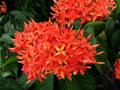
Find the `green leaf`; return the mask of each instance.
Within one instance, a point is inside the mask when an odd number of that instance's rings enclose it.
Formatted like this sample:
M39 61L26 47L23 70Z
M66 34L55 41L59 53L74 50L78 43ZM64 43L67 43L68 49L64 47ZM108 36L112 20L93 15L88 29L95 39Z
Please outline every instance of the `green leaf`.
M9 34L5 33L4 33L0 39L0 41L4 42L8 44L12 44L14 43L10 40L12 39Z
M18 59L17 60L16 56L13 56L9 58L4 64L4 66L12 63L17 61Z
M5 16L1 16L0 19L0 23L1 23Z
M11 72L13 74L17 76L18 68L18 66L16 62L10 64L8 64L4 66L4 69Z
M15 16L15 18L18 18L23 21L27 21L27 19L24 13L20 11L14 10L15 11L11 11L10 14Z
M0 69L2 66L2 59L1 55L2 47L0 47Z
M77 75L76 78L78 81L78 83L81 83L79 85L81 86L81 90L94 90L95 88L95 84L94 79L90 74L86 73L85 75Z
M23 74L17 79L15 80L26 90L27 90L34 84L36 80L31 81L30 83L26 83L27 81L27 76L24 74Z
M89 27L85 27L84 30L84 36L86 37L90 34L95 35L94 29L93 26L87 26Z
M22 88L22 86L18 84L15 80L11 79L5 78L0 77L0 90L24 90L24 88Z
M111 18L113 19L111 19L106 22L105 29L105 34L108 42L110 43L113 32L115 32L115 26L116 22L115 19Z
M10 36L14 36L14 31L15 31L13 23L12 25L10 21L9 21L5 23L4 26L4 31L10 35Z
M0 26L0 38L4 32L4 30L3 26Z
M97 44L97 42L95 36L94 28L91 26L88 27L83 30L85 30L84 35L86 37L91 34L92 34L92 36L89 41L90 42L92 43L90 44Z
M23 30L23 23L18 19L14 20L15 31L16 30L20 32L24 31Z
M26 16L30 18L34 18L34 14L33 16L32 12L23 12Z
M90 27L85 28L85 33L87 37L89 34L92 34L92 36L89 41L90 43L94 45L94 44L98 44L98 42L100 45L100 42L99 42L98 41L95 36L93 27L92 26L88 26ZM107 56L107 54L105 53L103 54L102 54L98 56L96 56L96 60L99 62L107 62L108 64L107 59L108 61ZM98 71L102 74L103 74L105 69L106 69L107 65L95 65ZM98 53L99 52L103 51L106 49L102 46L104 45L101 45L97 48Z
M6 77L10 76L11 75L13 74L9 71L3 71L5 72L1 72L0 75L5 78Z
M101 21L96 21L94 22L90 22L85 25L84 28L93 27L95 34L96 37L98 35L104 30L105 26L105 22Z
M77 20L73 23L73 27L77 30L81 29L82 27L82 23L81 25L79 20Z
M117 18L119 21L120 19L119 17L120 17L119 14L120 16L120 7L117 7L113 12L113 16Z
M48 79L45 79L42 83L39 81L36 82L36 85L35 90L53 90L53 84L54 78L53 80L54 76L53 74L50 75L46 78Z
M78 83L78 81L74 76L72 79L72 81L71 81L67 79L65 81L66 86L67 90L82 90L82 87L81 89L82 85L81 86L79 81Z
M117 5L117 7L119 7L120 9L120 0L115 0L115 1Z
M64 84L61 84L60 82L60 87L65 87L59 90L94 90L95 88L94 80L91 75L90 76L87 72L85 75L82 75L78 74L77 76L73 76L72 79L72 81L71 81L67 79L66 78L64 83L63 81Z
M110 66L107 54L106 47L99 42L100 46L98 47L97 48L97 52L101 52L101 51L105 52L95 57L98 62L104 62L106 64L104 64L100 65L102 64L98 65L100 64L95 64L95 66L100 73L103 74L104 74L105 70ZM98 40L97 39L97 41L98 41Z
M120 47L120 29L117 29L113 34L111 40L111 44L114 51L119 51Z

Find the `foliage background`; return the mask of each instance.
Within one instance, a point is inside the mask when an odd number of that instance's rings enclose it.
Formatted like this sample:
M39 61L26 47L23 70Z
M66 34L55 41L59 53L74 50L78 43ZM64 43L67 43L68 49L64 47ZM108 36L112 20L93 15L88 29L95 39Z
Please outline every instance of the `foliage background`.
M102 21L90 22L83 26L81 25L76 21L74 24L74 28L78 29L79 28L83 27L85 30L85 36L91 33L92 33L92 37L90 41L94 44L98 43L101 46L96 50L100 51L104 51L104 53L97 57L95 57L98 61L102 61L105 62L105 65L93 65L91 70L87 70L86 74L83 76L80 75L74 76L72 82L67 79L58 81L56 77L52 75L48 76L48 78L41 83L37 80L35 80L30 83L26 84L27 78L25 74L21 72L21 64L17 63L16 53L11 53L8 48L13 47L13 43L10 38L14 38L14 33L16 30L22 32L23 30L23 22L27 23L30 18L34 19L34 20L39 22L48 20L48 17L52 16L50 15L51 9L50 11L50 6L54 4L52 0L3 0L6 2L7 6L7 13L3 14L4 13L0 13L0 90L84 90L120 90L120 81L115 79L114 72L114 66L113 68L114 63L117 58L120 58L120 6L120 2L119 0L115 0L118 6L114 12L110 15L110 19L105 21Z

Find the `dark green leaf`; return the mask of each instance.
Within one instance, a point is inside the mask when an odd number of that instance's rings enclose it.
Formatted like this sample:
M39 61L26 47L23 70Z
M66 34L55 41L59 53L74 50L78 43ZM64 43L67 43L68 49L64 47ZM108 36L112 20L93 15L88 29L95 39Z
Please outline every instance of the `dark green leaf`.
M24 88L22 88L22 86L18 84L15 80L11 79L5 78L0 77L0 90L24 90Z
M9 34L9 35L14 36L14 32L15 30L13 24L12 25L10 21L9 21L5 23L4 26L4 31Z
M100 46L98 47L97 48L97 52L103 52L101 51L105 52L95 57L98 62L104 62L106 64L98 65L100 64L95 64L96 67L98 71L102 74L104 74L105 70L109 67L109 62L106 50L106 47L100 42L99 41ZM98 41L98 40L97 39L97 41Z
M115 26L116 22L115 19L111 19L107 21L105 27L105 32L108 42L112 41L111 40L111 38L114 31L115 33Z
M5 16L1 16L0 18L0 22L2 22L2 20L3 20Z
M96 37L98 35L104 30L105 26L105 22L101 21L96 21L94 22L90 22L85 25L84 28L93 27L95 34Z
M23 21L27 21L27 19L24 13L20 11L14 10L15 11L11 11L10 14L15 16L15 18L18 18Z
M17 60L16 56L13 56L9 58L4 64L4 66L8 64L10 64L17 61L18 59Z
M32 18L35 16L31 13L33 12L23 12L27 17Z
M86 73L85 75L77 75L76 78L78 81L79 84L80 82L79 86L81 86L81 90L94 90L95 88L95 84L94 79L90 74Z
M97 44L96 37L95 39L95 34L94 30L92 26L88 26L90 27L85 28L85 32L84 33L85 37L86 37L91 34L92 36L89 41L90 42L92 43L90 44Z
M116 3L119 8L120 8L120 0L115 0Z
M4 33L0 39L0 41L4 42L8 44L13 44L13 41L12 43L11 38L9 34L5 33Z
M113 17L115 17L119 20L120 20L119 16L120 18L119 14L120 16L120 7L117 7L112 14L115 16Z
M68 90L66 86L66 84L65 80L59 80L56 78L59 84L59 88L57 85L54 85L55 89L54 90L56 90L58 87L59 89L58 90ZM55 84L56 84L56 83L55 82Z
M28 90L35 82L35 80L30 82L31 83L26 83L27 81L27 76L24 74L22 74L16 81L26 90Z
M79 20L77 20L73 23L73 27L77 30L81 29L82 27L82 23L81 25Z
M1 72L0 75L5 78L6 77L10 76L11 75L13 74L9 71L3 71L5 72Z
M89 27L85 27L84 32L86 38L89 34L95 35L94 29L93 26L87 26Z
M2 66L2 59L1 55L2 47L0 47L0 69Z
M74 77L73 75L72 81L71 81L67 79L65 79L65 83L64 86L65 84L67 89L65 90L94 90L95 88L94 84L95 86L94 82L94 78L93 80L92 76L90 76L87 72L86 74L82 76L83 75L78 74L78 75ZM64 90L64 89L63 88L63 90Z
M23 24L19 19L15 19L14 21L15 25L14 23L15 27L15 31L16 30L20 32L24 31L23 30Z
M89 41L90 42L92 43L90 44L94 44L92 45L97 44L99 43L100 44L102 43L98 42L98 41L94 35L94 30L92 26L88 26L90 27L85 28L85 34L89 34L87 36L90 34L92 34L92 36ZM96 60L99 62L105 62L106 63L107 62L108 64L107 59L108 61L107 56L107 54L105 53L103 54L102 54L96 57ZM105 69L106 69L107 65L95 65L98 71L102 74L103 74ZM104 51L105 49L103 45L100 45L97 49L98 52Z
M36 86L35 90L53 90L53 84L54 78L53 80L54 76L53 74L50 75L46 78L48 79L45 79L42 83L39 81L36 82Z
M67 79L65 81L66 86L67 90L82 90L81 86L82 87L83 86L79 84L81 83L74 77L72 79L72 81L71 81Z
M111 39L111 43L113 50L118 51L120 50L120 29L117 29L113 34Z
M8 64L4 66L4 69L9 71L17 76L18 68L18 66L16 62L13 63L9 64Z

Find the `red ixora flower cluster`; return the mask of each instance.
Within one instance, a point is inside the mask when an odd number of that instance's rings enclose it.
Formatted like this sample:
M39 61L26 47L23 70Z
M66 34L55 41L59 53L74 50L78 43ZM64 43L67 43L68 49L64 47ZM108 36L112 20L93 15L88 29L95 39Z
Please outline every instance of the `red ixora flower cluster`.
M120 60L119 59L115 61L117 62L114 63L115 70L115 74L117 80L118 78L120 81Z
M96 62L96 60L94 58L95 55L100 54L96 52L96 47L99 45L91 45L88 41L90 37L90 34L87 38L83 37L83 34L84 30L80 30L77 32L68 28L64 28L64 27L59 28L57 24L50 21L48 22L44 22L38 23L32 20L33 21L29 21L29 24L24 24L24 30L21 34L21 32L17 32L15 33L15 37L13 40L15 43L15 47L9 49L13 52L17 52L18 56L16 57L21 60L18 61L23 64L22 70L26 75L27 73L29 81L33 80L36 78L42 81L42 79L46 78L49 74L53 73L54 74L59 78L57 79L64 79L66 76L70 81L72 75L77 75L79 71L83 76L86 70L86 69L91 68L90 65L91 64L101 64L101 62Z
M55 5L50 8L54 11L52 14L54 19L55 18L60 24L64 25L68 24L69 25L75 21L76 20L80 20L80 23L84 24L85 23L91 21L102 20L108 17L108 13L109 14L116 8L116 4L115 4L114 0L54 0Z
M3 1L2 0L2 5L0 5L0 13L6 13L7 11L6 3Z

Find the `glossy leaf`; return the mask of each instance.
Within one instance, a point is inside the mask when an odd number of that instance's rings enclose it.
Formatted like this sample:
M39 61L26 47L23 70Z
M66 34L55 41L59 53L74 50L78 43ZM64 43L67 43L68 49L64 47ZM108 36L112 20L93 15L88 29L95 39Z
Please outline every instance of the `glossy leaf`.
M101 21L96 21L94 22L90 22L85 25L84 28L93 27L95 34L96 37L98 35L104 30L105 26L105 22Z
M1 72L0 75L5 78L6 77L10 76L11 75L13 74L9 71L4 71L6 72Z
M87 26L89 27L85 27L84 30L84 36L86 37L90 34L92 34L92 36L95 35L94 28L91 26Z
M18 59L17 60L16 56L13 56L9 58L4 64L4 66L8 64L10 64L17 61Z
M18 68L18 66L16 62L10 64L8 64L4 66L4 69L11 72L13 74L17 76Z
M89 27L85 28L85 32L84 33L85 37L86 37L91 34L92 36L89 41L91 44L96 44L97 42L95 36L94 28L91 26L87 26Z

